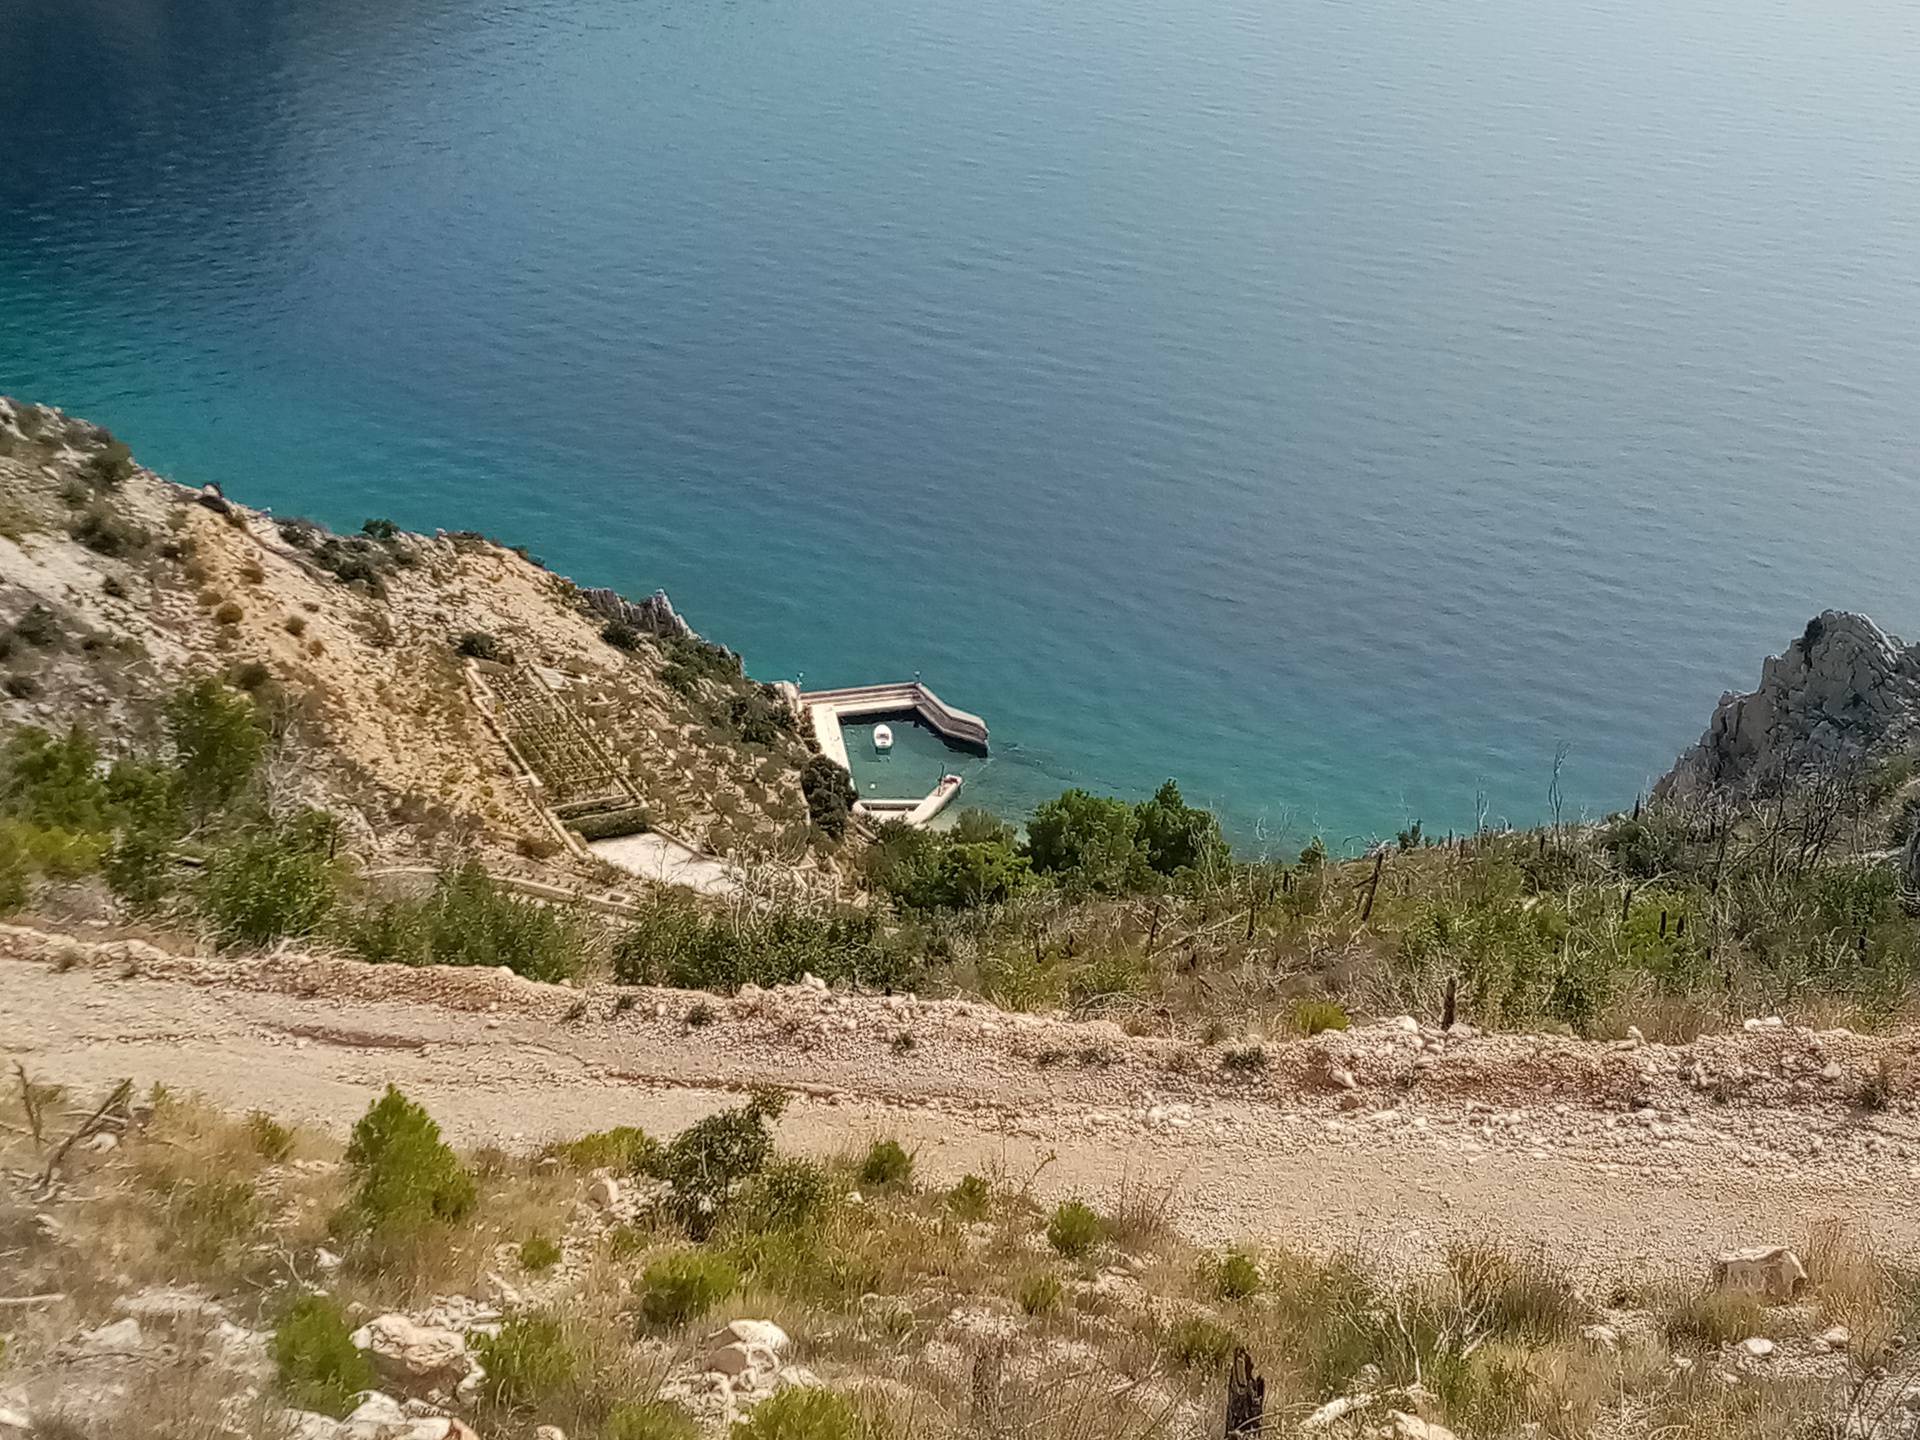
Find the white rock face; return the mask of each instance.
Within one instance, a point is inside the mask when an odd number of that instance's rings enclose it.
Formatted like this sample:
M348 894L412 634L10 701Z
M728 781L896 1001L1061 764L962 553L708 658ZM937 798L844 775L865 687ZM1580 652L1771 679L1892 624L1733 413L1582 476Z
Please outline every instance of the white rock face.
M1746 1248L1722 1255L1713 1265L1713 1282L1721 1291L1756 1295L1771 1303L1782 1303L1792 1300L1808 1278L1803 1264L1795 1252L1786 1246Z
M380 1316L353 1333L352 1341L357 1348L368 1352L377 1371L392 1378L417 1382L440 1380L456 1383L465 1376L470 1364L464 1337L454 1330L417 1324L406 1315L395 1313Z
M1723 696L1700 742L1683 754L1654 790L1658 798L1691 798L1718 787L1744 788L1763 777L1795 771L1808 765L1868 755L1904 742L1920 730L1920 646L1905 646L1862 614L1827 610L1784 653L1767 659L1756 691Z
M782 1328L770 1321L750 1319L737 1319L730 1322L712 1337L712 1343L717 1345L733 1342L764 1347L777 1356L784 1355L790 1345L790 1338Z

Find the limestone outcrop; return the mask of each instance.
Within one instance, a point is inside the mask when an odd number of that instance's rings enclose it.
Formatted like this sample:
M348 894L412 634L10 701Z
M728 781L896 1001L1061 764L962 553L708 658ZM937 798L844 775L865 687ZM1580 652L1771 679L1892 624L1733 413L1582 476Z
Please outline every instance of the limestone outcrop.
M1759 686L1752 693L1723 695L1701 740L1683 754L1654 790L1658 798L1689 799L1717 790L1745 791L1811 767L1871 759L1920 738L1920 645L1907 646L1861 614L1829 610L1814 619L1788 650L1765 661Z
M626 623L639 632L669 638L684 638L692 636L691 627L676 611L664 590L657 590L640 602L634 602L608 588L588 588L580 591L581 599L589 610L607 619Z

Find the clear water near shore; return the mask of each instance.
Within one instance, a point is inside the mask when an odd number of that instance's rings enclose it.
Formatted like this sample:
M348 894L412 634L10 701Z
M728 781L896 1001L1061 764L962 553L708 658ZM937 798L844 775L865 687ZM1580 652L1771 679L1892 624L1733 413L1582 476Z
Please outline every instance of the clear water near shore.
M670 591L682 611L767 679L804 673L811 688L912 675L991 724L995 754L966 773L965 801L1017 813L1070 783L1139 797L1170 773L1256 849L1470 823L1478 792L1495 818L1541 816L1557 743L1573 807L1623 806L1817 609L1844 605L1913 631L1920 477L1920 12L1903 0L1754 4L1722 0L1195 0L699 0L321 0L300 6L0 0L0 387L100 419L166 472L347 527L367 516L499 534L585 582Z

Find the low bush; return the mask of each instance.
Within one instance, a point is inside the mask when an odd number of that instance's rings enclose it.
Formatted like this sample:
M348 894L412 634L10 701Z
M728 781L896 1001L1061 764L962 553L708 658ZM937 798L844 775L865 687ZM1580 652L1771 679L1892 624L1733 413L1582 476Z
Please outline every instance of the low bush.
M686 1250L663 1256L647 1266L637 1286L641 1311L648 1323L663 1328L683 1325L700 1317L737 1288L741 1274L726 1257L699 1250Z
M1766 1308L1757 1297L1748 1294L1709 1289L1687 1292L1662 1306L1662 1328L1669 1343L1677 1348L1709 1349L1735 1343L1748 1337L1765 1333L1767 1319Z
M563 1257L562 1247L551 1238L543 1235L534 1235L524 1240L518 1250L518 1261L523 1269L532 1273L539 1273L553 1268Z
M212 615L216 623L226 626L237 625L244 617L244 609L237 602L227 601L216 608Z
M672 1187L672 1209L694 1239L704 1238L722 1218L736 1186L764 1168L772 1155L773 1141L768 1126L784 1109L784 1096L764 1091L742 1106L709 1115L686 1129L662 1150L655 1173Z
M90 484L103 489L118 488L133 472L134 466L129 447L108 435L104 445L85 460L80 467L80 473Z
M1178 1320L1168 1329L1167 1348L1173 1360L1183 1368L1213 1370L1224 1369L1238 1343L1237 1336L1230 1330L1207 1316L1193 1315Z
M802 768L800 784L813 824L830 838L838 839L844 836L857 795L850 774L837 763L822 754L810 758Z
M608 644L627 653L639 650L642 639L641 632L629 623L619 620L610 620L604 626L601 632L601 638Z
M1542 1247L1515 1249L1490 1241L1459 1241L1449 1246L1443 1259L1461 1308L1486 1332L1548 1341L1563 1338L1583 1319L1585 1308L1570 1277L1551 1260Z
M478 1199L474 1181L440 1137L439 1128L422 1107L408 1100L392 1085L355 1125L345 1157L355 1188L337 1220L339 1228L349 1234L363 1233L382 1238L403 1238L436 1223L455 1223L469 1216Z
M1059 1203L1050 1216L1046 1232L1047 1240L1054 1250L1065 1258L1079 1259L1088 1256L1104 1238L1105 1227L1101 1217L1089 1206L1080 1200L1069 1200Z
M366 907L345 918L340 939L363 958L378 963L504 966L525 977L551 983L581 974L595 948L595 929L581 914L520 899L502 890L476 861L441 873L431 896L423 900L397 900Z
M730 1440L862 1440L870 1431L851 1402L836 1392L821 1387L796 1387L783 1390L758 1405L732 1428Z
M294 1148L295 1132L263 1111L255 1110L248 1115L245 1124L249 1141L256 1154L269 1162L277 1163L288 1158Z
M1264 1047L1257 1043L1250 1043L1222 1051L1220 1059L1221 1068L1230 1073L1246 1076L1259 1074L1269 1069L1271 1057Z
M1028 1316L1038 1316L1052 1313L1059 1308L1063 1295L1063 1285L1057 1274L1047 1270L1034 1270L1023 1276L1015 1285L1014 1300Z
M225 945L262 946L279 939L313 934L336 903L337 881L334 867L324 852L315 850L308 835L294 828L284 827L242 835L218 848L208 860L203 898L205 909Z
M544 1312L520 1312L508 1318L495 1336L480 1336L473 1347L486 1373L485 1388L494 1403L506 1409L526 1409L537 1405L573 1382L581 1368L580 1359L560 1319Z
M1248 1299L1260 1291L1262 1280L1258 1260L1244 1249L1234 1248L1227 1251L1214 1262L1212 1275L1215 1294L1222 1300L1235 1301Z
M584 840L589 841L618 838L629 835L647 833L651 828L648 809L642 805L586 814L569 819L567 825Z
M874 911L848 908L822 912L791 907L749 908L711 914L683 896L657 896L644 901L641 916L616 942L612 959L613 976L618 982L731 992L748 982L768 987L795 982L808 972L830 981L850 981L878 988L906 986L913 978L909 955L884 936Z
M906 1185L912 1176L914 1158L895 1140L888 1138L874 1141L863 1160L860 1171L860 1180L864 1185L884 1189L897 1188Z
M354 1408L359 1393L373 1387L374 1379L370 1359L351 1342L352 1325L335 1297L315 1294L298 1297L278 1319L270 1346L281 1392L291 1407L341 1418Z
M947 1195L947 1207L961 1220L976 1221L986 1218L991 1206L991 1189L986 1179L978 1174L969 1173L954 1185Z
M70 522L69 531L72 538L104 557L119 558L132 554L145 546L150 537L144 528L121 517L105 504L95 503L86 507Z
M509 657L508 649L495 636L487 632L469 630L458 636L455 646L456 651L460 656L494 662L505 662Z
M762 1233L818 1226L841 1196L841 1187L827 1170L815 1163L797 1159L775 1159L747 1181L732 1201L728 1219L730 1230L736 1233Z

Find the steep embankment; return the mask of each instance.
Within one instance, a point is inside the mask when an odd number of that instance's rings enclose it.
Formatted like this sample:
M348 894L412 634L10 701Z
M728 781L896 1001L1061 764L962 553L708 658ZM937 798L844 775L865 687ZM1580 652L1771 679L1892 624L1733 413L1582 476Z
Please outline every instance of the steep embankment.
M1920 733L1920 645L1906 645L1882 631L1870 618L1850 612L1828 611L1815 618L1787 651L1767 659L1755 691L1723 695L1700 741L1682 754L1655 792L1662 798L1696 798L1718 787L1739 791L1793 774L1806 767L1870 759L1899 749Z
M630 607L608 592L582 592L519 552L472 533L406 534L379 520L344 538L170 482L140 468L108 433L52 410L0 399L0 732L21 724L88 727L111 753L155 746L160 701L187 677L217 673L253 691L284 738L275 761L275 800L320 805L343 817L350 846L368 864L432 854L447 841L477 841L537 874L554 838L505 746L472 700L458 647L463 636L542 696L558 695L593 732L605 764L659 825L712 852L806 857L811 843L796 775L806 752L795 737L764 726L751 743L729 719L732 705L756 690L736 674L686 665L684 628L662 597ZM613 613L628 623L624 649L602 637ZM696 661L721 652L694 646ZM544 868L568 870L565 855Z
M684 992L546 987L496 972L371 967L294 955L235 961L172 956L132 942L84 944L11 926L0 931L0 1050L42 1078L91 1089L129 1074L341 1131L390 1080L427 1105L459 1141L520 1147L619 1123L672 1131L754 1082L795 1089L782 1141L818 1153L890 1132L917 1147L931 1177L997 1165L1046 1194L1113 1193L1128 1179L1174 1190L1176 1219L1199 1238L1263 1237L1324 1246L1354 1240L1423 1255L1451 1236L1486 1231L1542 1239L1573 1262L1598 1268L1690 1266L1729 1246L1793 1238L1823 1216L1862 1223L1894 1254L1920 1255L1920 1221L1908 1203L1920 1133L1910 1101L1860 1109L1886 1060L1898 1085L1911 1042L1771 1026L1676 1047L1440 1032L1401 1021L1263 1049L1255 1062L1209 1047L1127 1037L1114 1027L1008 1015L971 1003L834 995L808 986L723 999Z

